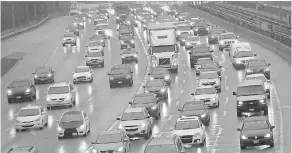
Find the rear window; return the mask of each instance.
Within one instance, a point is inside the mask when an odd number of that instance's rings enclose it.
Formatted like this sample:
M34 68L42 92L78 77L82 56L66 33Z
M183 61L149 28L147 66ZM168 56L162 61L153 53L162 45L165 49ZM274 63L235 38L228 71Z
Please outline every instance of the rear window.
M64 37L74 37L74 34L70 33L66 33L65 35L64 33Z
M261 95L265 94L265 90L263 86L261 85L252 85L248 86L242 86L238 87L237 94L239 96L248 96L257 95Z

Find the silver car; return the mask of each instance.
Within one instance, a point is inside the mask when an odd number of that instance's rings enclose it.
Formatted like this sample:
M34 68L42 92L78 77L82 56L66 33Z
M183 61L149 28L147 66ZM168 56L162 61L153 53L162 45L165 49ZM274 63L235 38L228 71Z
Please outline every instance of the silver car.
M194 96L194 100L196 101L203 100L206 105L206 106L210 108L211 107L219 107L219 95L216 90L213 86L201 86L196 89L196 91L197 92L190 94Z

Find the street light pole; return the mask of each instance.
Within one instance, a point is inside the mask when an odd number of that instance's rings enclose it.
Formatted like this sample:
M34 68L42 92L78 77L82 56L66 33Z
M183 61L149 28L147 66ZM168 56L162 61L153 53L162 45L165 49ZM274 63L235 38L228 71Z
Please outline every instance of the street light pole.
M259 4L257 0L256 2L256 19L255 24L256 28L259 21L259 13L258 6Z
M279 13L280 27L280 43L282 40L282 34L283 30L282 17L282 2L280 1L279 9L280 9Z

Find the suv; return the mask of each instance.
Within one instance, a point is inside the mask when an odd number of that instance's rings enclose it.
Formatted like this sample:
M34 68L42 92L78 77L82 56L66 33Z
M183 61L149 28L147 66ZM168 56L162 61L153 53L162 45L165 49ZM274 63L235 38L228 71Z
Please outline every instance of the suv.
M213 57L212 53L215 52L209 48L211 47L209 47L204 44L202 45L198 45L196 46L189 52L190 56L190 62L191 68L194 68L199 58L211 58L213 61Z
M112 88L117 85L121 85L128 84L130 86L134 85L133 84L133 71L131 70L129 66L122 64L121 65L117 65L113 66L110 72L108 73L109 77L110 88Z
M48 91L46 97L47 108L48 110L55 106L66 106L73 107L73 105L76 105L76 92L73 85L71 83L67 82L56 82L58 83L54 83L49 86Z
M208 32L209 29L207 24L197 24L193 27L193 31L194 35L203 36L204 36L208 35L209 31Z
M268 113L268 108L266 92L263 81L261 80L244 80L238 87L237 92L233 92L233 95L237 96L237 116L240 117L242 112L255 112L264 111L264 115L267 115Z
M152 152L159 153L185 153L185 148L181 140L180 136L173 134L171 134L171 135L155 137L151 138L151 140L147 143L145 148L143 152L144 153L148 153Z
M32 146L23 146L19 147L14 147L9 150L8 153L39 153L38 149L36 147Z
M30 101L34 101L32 100L36 99L36 90L35 86L32 82L32 81L28 79L23 79L25 80L15 80L11 82L10 86L6 87L8 88L7 95L7 97L8 103L12 103L11 102L20 100L27 99Z
M204 101L204 102L207 107L219 107L219 95L216 90L215 87L211 86L199 86L196 90L196 91L197 92L190 94L194 96L194 100L197 101L201 100Z
M63 46L66 46L67 44L71 45L76 46L77 42L76 41L76 35L75 37L74 33L70 32L66 33L65 32L64 37L62 43Z

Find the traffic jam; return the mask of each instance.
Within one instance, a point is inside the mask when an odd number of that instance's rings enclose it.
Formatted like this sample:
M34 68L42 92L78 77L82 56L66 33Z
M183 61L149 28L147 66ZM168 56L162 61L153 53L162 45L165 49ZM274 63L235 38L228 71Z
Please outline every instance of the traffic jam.
M94 30L90 34L86 48L83 65L77 66L67 80L55 80L56 71L50 66L39 66L32 75L32 79L23 79L13 80L7 88L7 101L9 105L16 103L27 103L28 105L19 109L15 117L14 127L17 135L24 135L33 129L42 130L50 126L50 112L61 112L60 116L55 116L57 133L51 133L58 139L50 141L70 141L79 137L91 137L83 139L90 144L85 153L134 153L161 153L211 152L208 141L210 134L208 133L215 124L214 116L216 110L225 107L224 100L229 92L234 98L236 105L234 109L240 126L233 130L238 132L237 143L239 152L256 151L258 146L273 148L275 143L274 136L274 131L277 127L269 119L271 96L271 65L267 60L259 58L249 42L240 40L239 36L234 33L220 27L171 5L153 4L136 4L116 2L109 6L81 8L72 5L69 13L73 21L65 30L61 43L61 47L78 47L78 40L86 26L91 26ZM124 88L132 88L136 83L136 71L133 66L145 62L146 68L143 81L139 83L139 91L128 100L128 105L116 119L114 128L96 133L90 132L98 127L93 126L96 121L94 117L89 117L88 112L77 107L78 91L76 87L85 84L94 84L97 79L94 72L97 69L104 69L107 65L106 57L109 46L109 41L119 41L118 49L110 52L119 52L120 58L120 63L111 67L108 73L98 75L106 75L109 85L101 88L118 91ZM229 60L234 70L245 72L235 89L225 90L226 82L225 73L226 69L220 58L221 54L225 60ZM48 83L47 92L43 94L45 98L44 105L34 105L29 103L37 99L38 87ZM175 87L178 77L187 75L185 69L189 69L194 74L188 78L190 82L186 83L184 79L178 86L191 89L191 93L184 93ZM8 153L28 152L36 153L41 149L36 146L18 146L10 149ZM143 141L143 149L133 150L136 141ZM163 122L164 128L157 129L158 122ZM177 95L181 94L183 98L174 99L173 94ZM174 107L170 112L170 103L177 103ZM147 61L141 61L143 55ZM114 26L109 23L114 20ZM115 105L108 105L108 107L115 107ZM95 138L91 140L93 133Z

